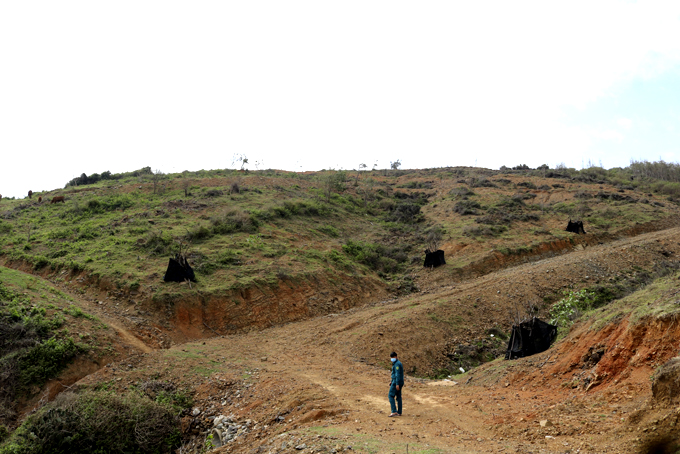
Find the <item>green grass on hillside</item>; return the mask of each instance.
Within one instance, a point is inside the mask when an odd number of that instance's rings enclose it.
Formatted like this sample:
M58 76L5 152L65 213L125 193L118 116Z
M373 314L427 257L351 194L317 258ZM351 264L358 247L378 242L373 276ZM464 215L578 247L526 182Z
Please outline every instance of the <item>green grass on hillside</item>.
M141 292L159 299L191 291L188 287L161 283L168 258L177 251L179 242L190 242L189 259L196 272L200 291L211 293L255 286L265 288L279 285L283 281L319 276L358 277L375 274L389 281L404 279L422 266L423 250L446 243L465 252L446 258L451 269L471 263L495 251L505 254L530 254L543 243L575 236L563 231L567 218L583 218L588 234L604 234L663 218L678 212L669 183L635 175L633 167L614 171L532 168L520 167L498 171L468 168L358 172L327 171L302 174L269 170L245 173L231 170L200 171L158 176L147 169L115 175L81 176L64 189L35 194L31 200L2 200L0 206L0 255L8 259L30 263L36 271L66 269L99 278L119 292ZM65 204L36 203L38 195L47 200L57 194L66 196Z
M16 415L15 410L18 399L29 397L37 392L46 381L55 377L78 355L91 350L95 353L106 347L97 343L97 331L106 328L95 318L73 305L73 301L67 295L39 279L14 270L0 267L0 354L0 407L0 423L11 422ZM70 331L74 328L78 330L77 335ZM82 329L77 327L85 324Z

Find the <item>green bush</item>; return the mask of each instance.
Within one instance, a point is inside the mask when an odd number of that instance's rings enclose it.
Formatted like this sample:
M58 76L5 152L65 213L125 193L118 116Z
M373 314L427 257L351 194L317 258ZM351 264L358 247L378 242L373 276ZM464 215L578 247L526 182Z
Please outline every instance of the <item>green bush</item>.
M171 236L167 234L164 235L162 231L160 232L152 232L147 235L146 240L138 243L139 247L143 248L153 255L160 256L169 254L170 251L173 245L173 240Z
M469 183L470 187L476 188L483 187L487 187L496 188L497 186L495 183L485 177L471 177Z
M346 244L342 246L344 252L360 263L364 264L370 268L383 273L395 273L401 271L408 260L408 247L400 246L389 247L383 245L349 240Z
M401 202L395 205L390 211L387 217L387 221L408 223L417 222L421 218L420 214L421 208L419 204L408 201L404 202Z
M154 454L169 453L179 446L180 438L179 421L172 407L155 402L147 398L132 394L122 396L104 391L87 391L79 394L71 393L63 393L36 413L28 417L0 449L0 454L38 454L49 453L54 454L107 453Z
M53 230L48 233L48 238L51 239L64 239L69 238L74 235L72 234L74 233L72 228L68 228L64 229L57 229Z
M340 234L338 230L334 227L330 225L323 225L325 226L318 227L317 230L333 238L337 238Z
M91 315L83 311L79 307L72 305L71 305L64 311L68 314L75 318L82 318L93 319L95 318Z
M259 225L257 220L251 215L243 211L235 209L231 209L218 216L213 216L210 220L212 225L212 229L215 234L229 234L239 232L247 232L252 233L257 231Z
M276 218L290 218L296 216L329 216L333 211L331 207L313 202L309 202L301 200L295 200L293 201L286 201L279 205L270 206L256 214L257 217L263 220L270 220Z
M525 194L516 194L511 197L502 196L499 201L494 204L489 210L490 213L500 213L507 214L511 212L517 213L522 211L526 208L526 204L524 202ZM531 194L527 194L529 199L536 196Z
M420 189L432 189L433 186L433 182L429 181L424 182L418 181L410 181L410 182L396 186L399 188Z
M101 229L95 226L89 225L83 225L76 229L77 234L76 239L79 240L91 240L96 238L101 235Z
M584 289L579 291L565 292L565 297L557 302L553 304L549 312L550 316L550 323L562 327L570 327L576 319L585 311L590 310L593 306L595 294Z
M232 266L239 266L242 264L240 255L231 250L224 250L217 253L217 255L213 257L207 257L200 254L196 258L196 264L195 268L197 272L208 275L213 274L216 270L228 268Z
M47 257L41 256L36 256L29 259L32 261L34 270L38 270L43 268L48 265L52 264L52 263Z
M473 225L464 227L463 232L464 235L473 237L480 236L488 236L492 237L497 236L507 231L507 226L502 225L477 226Z
M130 195L124 194L118 194L99 199L95 199L87 201L86 210L91 214L99 214L119 210L125 210L134 206L134 201Z
M538 221L541 217L534 213L521 213L505 212L496 208L491 208L488 215L482 216L475 218L475 223L490 225L507 226L516 221L525 222Z
M453 210L453 211L462 215L474 215L478 214L477 210L483 208L478 202L465 199L460 201L455 204Z
M476 194L475 193L466 187L456 187L458 188L454 188L448 193L451 195L457 197L466 197L473 196Z
M18 362L20 371L19 378L19 385L27 389L30 385L43 385L48 379L57 375L78 353L82 352L82 348L75 344L71 338L63 339L51 338L21 354Z
M10 418L19 396L29 395L33 386L41 386L48 380L56 376L83 349L71 339L56 337L56 331L64 324L64 317L57 313L48 317L46 309L21 295L6 288L0 282L0 357L0 408L3 413L0 417Z

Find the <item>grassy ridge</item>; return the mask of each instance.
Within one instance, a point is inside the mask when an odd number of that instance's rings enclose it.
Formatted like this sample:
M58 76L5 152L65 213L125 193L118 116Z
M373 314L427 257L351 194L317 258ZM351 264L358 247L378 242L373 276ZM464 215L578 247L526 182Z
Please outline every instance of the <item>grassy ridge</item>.
M190 243L189 259L196 270L201 290L211 292L256 285L275 286L283 278L322 274L354 277L375 273L387 279L411 274L420 268L424 248L445 245L465 252L449 258L454 267L465 265L495 250L505 254L531 250L543 243L574 235L563 231L567 218L584 218L588 233L603 233L662 218L678 212L671 181L655 180L628 169L529 169L521 167L497 171L469 168L455 168L354 173L331 171L308 174L273 171L243 172L220 170L158 175L148 169L100 178L80 177L64 190L35 195L32 200L3 200L0 206L0 255L32 264L35 269L86 271L91 276L103 278L122 292L143 292L155 296L184 290L160 283L168 259L182 242ZM64 204L38 204L35 198L41 194L46 199L57 194L67 197Z

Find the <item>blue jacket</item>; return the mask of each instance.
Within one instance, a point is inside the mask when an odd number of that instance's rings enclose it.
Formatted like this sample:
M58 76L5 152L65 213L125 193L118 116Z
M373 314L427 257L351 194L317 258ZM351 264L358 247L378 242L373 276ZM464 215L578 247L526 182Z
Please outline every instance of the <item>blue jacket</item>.
M403 364L398 360L393 363L391 375L391 385L397 385L403 387L404 383Z

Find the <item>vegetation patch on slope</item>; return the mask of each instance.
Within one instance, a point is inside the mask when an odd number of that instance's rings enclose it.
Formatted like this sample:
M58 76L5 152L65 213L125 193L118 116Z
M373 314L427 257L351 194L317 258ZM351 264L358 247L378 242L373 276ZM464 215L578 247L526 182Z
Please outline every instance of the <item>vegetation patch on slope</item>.
M46 381L58 376L76 356L89 351L105 354L107 346L99 344L96 332L106 328L98 320L77 307L67 295L35 278L15 270L0 268L0 423L11 424L16 416L19 402L38 393ZM70 332L74 327L77 334Z
M121 395L105 391L86 391L79 393L63 393L50 403L26 419L23 423L0 448L0 454L29 454L48 453L62 454L123 452L134 454L154 454L169 453L179 446L180 440L179 418L172 406L156 402L144 396L133 393Z

